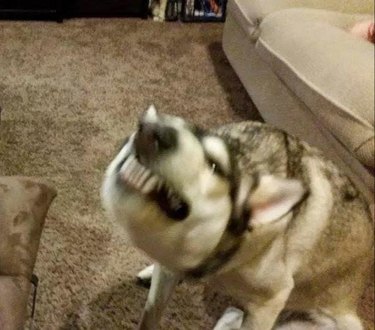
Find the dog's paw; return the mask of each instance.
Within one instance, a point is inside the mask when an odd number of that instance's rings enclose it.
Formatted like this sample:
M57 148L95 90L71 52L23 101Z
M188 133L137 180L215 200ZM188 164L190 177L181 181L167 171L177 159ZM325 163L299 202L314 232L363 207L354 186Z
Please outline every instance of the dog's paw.
M150 265L138 273L136 277L137 281L138 284L144 286L144 287L149 288L151 284L152 274L153 273L154 265Z
M332 317L323 313L323 312L312 310L307 311L283 311L279 316L275 330L317 330L315 329L324 330L336 330L338 329L336 320ZM355 329L355 327L350 327L350 329Z
M234 307L230 307L225 310L225 311L221 318L219 319L214 328L214 330L233 330L240 329L242 325L244 316L244 312L241 310Z

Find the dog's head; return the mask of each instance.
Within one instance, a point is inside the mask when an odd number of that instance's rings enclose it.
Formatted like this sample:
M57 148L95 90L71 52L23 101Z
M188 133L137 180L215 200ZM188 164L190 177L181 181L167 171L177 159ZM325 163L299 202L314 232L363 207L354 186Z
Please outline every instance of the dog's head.
M152 105L140 120L138 130L128 138L119 153L107 169L102 192L102 198L109 215L117 220L124 227L132 242L150 256L171 269L183 271L196 267L209 256L218 245L228 227L231 217L243 218L239 228L244 231L249 215L249 195L255 180L243 180L244 184L239 184L235 176L235 166L230 151L222 138L205 132L177 117L159 114ZM260 209L264 209L264 187L260 187L258 196ZM257 200L256 192L251 200ZM298 196L301 189L297 186ZM257 185L264 180L257 180Z

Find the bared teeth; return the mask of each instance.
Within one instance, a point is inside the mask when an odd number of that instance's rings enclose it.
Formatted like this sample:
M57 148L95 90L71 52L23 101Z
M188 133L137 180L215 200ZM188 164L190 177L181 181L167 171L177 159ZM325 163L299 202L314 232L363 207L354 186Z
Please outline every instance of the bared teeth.
M163 183L160 179L159 181L156 188L158 192L159 191L160 191L163 186Z
M138 173L139 169L138 163L133 155L130 155L123 165L121 169L121 175L124 180L132 185L136 186L136 174Z
M140 178L146 169L143 167L138 163L134 170L133 174L132 172L133 180L135 184L139 189L140 185L141 187Z
M134 162L134 158L131 156L129 156L129 157L124 163L121 169L121 175L125 178L129 178L135 165Z
M133 154L130 154L124 162L119 172L119 178L127 187L135 190L139 193L144 194L152 200L159 204L160 208L165 211L167 215L175 219L184 219L188 215L189 207L174 189L173 189L162 179L156 174L154 174L147 168L141 164Z
M143 170L142 170L140 175L137 178L138 184L142 187L145 183L150 177L152 175L151 172L152 171L147 170L149 169L143 168Z
M142 193L146 193L145 194L149 193L155 189L160 181L156 176L153 176L149 178L142 187L141 189Z
M155 175L148 169L138 162L134 155L130 155L121 168L120 172L123 180L128 184L135 189L139 190L142 194L148 194L154 191L159 191L165 186L163 180L156 175ZM167 193L168 197L174 196L172 190L168 187Z

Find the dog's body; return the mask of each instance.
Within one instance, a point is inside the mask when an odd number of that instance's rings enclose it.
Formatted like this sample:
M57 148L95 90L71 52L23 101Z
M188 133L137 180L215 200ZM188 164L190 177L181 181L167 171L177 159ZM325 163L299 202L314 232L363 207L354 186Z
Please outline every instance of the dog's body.
M144 329L155 329L169 296L181 278L205 276L234 297L244 308L246 315L241 329L271 330L275 327L282 329L308 329L306 322L282 319L281 312L287 310L309 315L310 324L320 329L356 330L362 328L356 309L373 261L373 227L369 208L360 194L347 177L315 149L283 132L263 124L251 122L228 125L209 132L204 132L178 118L158 114L151 107L142 120L138 132L132 135L108 169L103 187L103 202L110 215L123 225L133 244L144 251L158 263L153 273L153 279L141 326ZM237 328L238 321L223 321L214 328L220 330Z

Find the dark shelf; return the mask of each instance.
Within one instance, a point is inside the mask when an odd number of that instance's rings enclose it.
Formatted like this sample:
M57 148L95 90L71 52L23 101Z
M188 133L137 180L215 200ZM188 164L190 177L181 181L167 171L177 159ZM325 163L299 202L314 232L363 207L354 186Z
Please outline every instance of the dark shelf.
M12 10L13 9L6 10L0 9L0 19L7 20L46 20L61 21L62 19L61 15L55 10L51 9L52 10L29 10L31 9L20 10L16 9Z
M143 17L147 15L148 0L104 0L100 1L96 0L69 0L64 5L64 12L66 17L114 17L139 16Z
M0 0L0 19L35 20L52 20L61 21L65 18L80 17L141 17L146 18L148 13L148 0L60 0L19 0L15 1L5 0Z
M19 0L15 1L5 0L0 0L0 19L33 20L51 20L62 21L62 0Z

